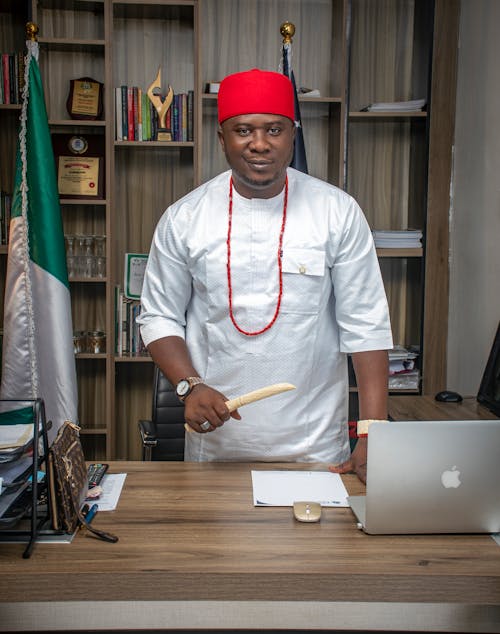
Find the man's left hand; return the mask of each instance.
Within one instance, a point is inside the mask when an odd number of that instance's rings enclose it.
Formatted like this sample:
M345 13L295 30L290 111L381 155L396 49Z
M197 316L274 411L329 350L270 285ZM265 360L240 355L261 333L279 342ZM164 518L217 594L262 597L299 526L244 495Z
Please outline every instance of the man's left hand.
M349 460L337 465L332 465L328 467L329 471L340 474L355 473L362 482L366 484L367 462L367 438L359 438L356 443L356 445Z

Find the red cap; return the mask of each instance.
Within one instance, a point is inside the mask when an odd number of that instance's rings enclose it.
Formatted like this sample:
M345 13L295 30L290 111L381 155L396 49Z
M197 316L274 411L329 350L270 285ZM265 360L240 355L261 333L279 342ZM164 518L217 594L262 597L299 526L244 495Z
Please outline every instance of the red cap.
M236 73L228 76L221 82L218 94L218 119L220 123L232 117L244 114L257 114L266 113L284 116L294 121L294 98L292 82L284 75L277 72L254 69L249 71Z

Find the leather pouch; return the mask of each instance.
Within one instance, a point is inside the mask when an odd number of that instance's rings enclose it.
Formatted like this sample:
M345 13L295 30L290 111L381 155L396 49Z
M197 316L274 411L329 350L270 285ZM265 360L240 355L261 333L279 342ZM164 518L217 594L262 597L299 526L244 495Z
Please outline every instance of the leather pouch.
M54 529L72 533L80 526L91 532L95 537L111 542L119 541L117 537L93 527L85 519L81 511L81 507L88 490L87 469L79 433L79 428L76 424L66 421L60 428L56 437L49 450L49 467L51 471L51 486L50 497Z

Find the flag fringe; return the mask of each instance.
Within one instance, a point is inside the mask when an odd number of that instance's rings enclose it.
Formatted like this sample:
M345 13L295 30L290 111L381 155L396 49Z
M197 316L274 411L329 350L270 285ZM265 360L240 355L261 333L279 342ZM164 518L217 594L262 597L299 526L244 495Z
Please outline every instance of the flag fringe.
M29 79L30 68L32 59L38 60L38 42L29 39L26 43L27 49L25 61L24 83L22 93L22 106L20 119L19 150L21 165L21 199L22 231L22 247L21 251L22 263L25 279L26 306L29 326L28 337L28 342L31 371L31 383L32 395L36 396L39 392L38 367L35 343L35 323L33 305L32 287L29 248L28 190L27 173L28 166L27 155L27 116L30 84Z

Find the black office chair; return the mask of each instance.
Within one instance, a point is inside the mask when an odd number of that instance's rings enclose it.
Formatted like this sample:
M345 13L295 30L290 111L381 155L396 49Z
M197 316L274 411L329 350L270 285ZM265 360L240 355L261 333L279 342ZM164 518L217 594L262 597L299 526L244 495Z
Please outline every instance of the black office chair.
M184 405L177 397L173 387L160 370L155 366L151 420L139 420L138 424L142 442L142 460L147 461L156 460L173 461L184 461Z

